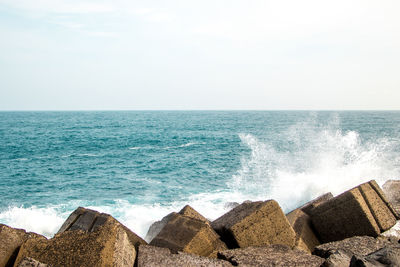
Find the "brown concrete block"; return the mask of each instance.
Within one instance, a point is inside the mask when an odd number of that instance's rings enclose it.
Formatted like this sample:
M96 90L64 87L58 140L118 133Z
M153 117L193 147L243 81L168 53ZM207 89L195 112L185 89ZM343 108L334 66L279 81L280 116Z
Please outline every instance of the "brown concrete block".
M171 213L162 218L162 220L154 222L149 228L145 238L145 240L150 242L154 237L158 235L158 234L162 229L168 222L173 214L177 214L174 212ZM191 207L191 206L187 205L186 206L182 208L179 212L181 215L200 220L205 222L209 224L210 222L203 216L195 210Z
M375 237L379 235L380 230L372 214L359 189L355 188L325 202L313 209L311 219L322 243L340 240L350 237L367 235Z
M41 263L51 266L61 266L65 267L80 266L122 266L131 267L135 264L136 254L135 247L124 228L121 224L110 216L104 223L96 227L92 231L74 230L68 230L58 234L53 238L49 240L43 237L31 238L25 241L21 247L14 265L16 266L26 258L33 258Z
M312 222L322 242L328 242L340 240L354 236L361 236L366 235L374 237L378 236L381 232L391 228L396 222L396 214L392 207L388 203L384 194L375 181L370 181L345 192L344 193L321 204L313 209L311 214Z
M254 246L265 246L271 244L282 244L294 247L296 234L290 225L286 217L279 206L277 202L273 200L268 200L270 201L244 202L216 220L210 225L221 235L221 239L231 248Z
M207 219L194 209L191 206L187 205L179 211L179 214L196 219L203 221L207 223L209 223L209 220Z
M218 234L213 230L209 224L203 221L184 216L180 214L174 213L170 217L167 223L158 234L150 243L150 245L168 248L173 252L182 251L188 253L196 254L202 256L216 256L216 250L226 249L225 245L219 238Z
M13 266L14 262L16 258L20 247L27 239L35 236L39 236L38 234L27 232L22 229L16 229L0 223L0 267L9 266Z
M324 202L332 198L333 198L333 196L331 192L324 194L306 203L297 209L303 210L302 211L305 213L309 215L311 214L312 210L313 209Z
M311 220L309 216L300 209L296 209L286 215L287 218L290 224L293 228L296 234L295 248L296 247L309 253L311 253L316 246L320 245L320 242L315 234L311 224Z
M379 227L381 232L385 231L391 228L396 222L396 218L393 210L388 206L388 202L384 194L374 180L369 182L362 184L358 187L366 202L375 220Z
M136 249L140 244L147 244L144 240L137 235L124 225L108 214L98 212L98 211L88 209L81 207L79 207L70 215L61 227L57 234L59 234L68 231L80 230L86 232L92 232L96 230L107 222L110 222L114 224L118 224L125 231L128 236L131 243L135 245Z

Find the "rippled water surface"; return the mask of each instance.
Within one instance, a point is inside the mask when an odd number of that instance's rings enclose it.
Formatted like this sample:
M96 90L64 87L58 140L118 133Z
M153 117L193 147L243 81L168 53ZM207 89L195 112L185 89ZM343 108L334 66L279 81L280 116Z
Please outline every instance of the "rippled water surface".
M117 112L0 112L0 222L51 236L58 229L69 213L79 206L83 206L110 213L143 237L150 223L161 218L169 212L190 204L208 218L214 219L227 211L227 203L232 201L276 199L286 211L312 198L329 191L337 194L350 187L374 178L381 184L388 179L400 179L400 112L372 112L242 111L123 111Z

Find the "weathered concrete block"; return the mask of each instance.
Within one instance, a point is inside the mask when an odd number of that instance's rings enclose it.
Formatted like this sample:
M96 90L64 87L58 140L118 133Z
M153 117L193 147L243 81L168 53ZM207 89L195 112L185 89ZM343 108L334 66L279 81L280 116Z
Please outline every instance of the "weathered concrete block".
M219 238L218 234L212 229L210 225L202 221L178 214L171 214L171 217L168 222L154 239L150 243L150 245L168 248L174 252L181 251L188 253L196 254L202 256L216 257L217 250L227 249L225 245Z
M124 225L108 214L98 212L98 211L88 209L81 207L79 207L70 215L61 227L57 233L58 234L68 231L81 230L81 231L90 232L96 231L98 228L108 222L119 225L127 234L131 243L135 245L136 249L140 244L146 244L148 243L137 235Z
M164 217L161 221L157 221L155 222L150 226L145 238L146 241L150 242L154 237L158 235L158 234L162 229L168 222L174 213L175 214L177 213L173 212ZM200 220L205 222L209 224L210 222L203 216L195 210L191 207L191 206L187 205L186 206L182 208L179 212L181 215Z
M135 234L109 215L96 212L80 208L79 210L72 214L67 221L69 226L64 227L55 237L49 240L43 237L31 238L25 241L21 247L16 260L15 267L26 257L32 258L42 263L52 266L126 266L132 267L135 261L136 255L135 245L144 244L146 243L138 238ZM71 219L73 214L75 218Z
M287 219L294 230L296 234L295 247L296 247L309 253L311 253L316 246L320 245L320 243L312 228L311 221L310 217L300 209L296 209L286 215Z
M382 188L385 195L386 195L387 199L391 204L396 212L397 216L397 219L399 219L400 209L400 180L389 180L384 183L382 187Z
M32 237L39 236L38 234L27 232L22 229L16 229L0 223L0 267L9 266L13 265L18 253L20 247L27 239Z
M196 267L200 266L221 267L228 267L233 266L227 261L221 260L184 253L172 254L170 250L166 248L164 248L146 245L140 245L138 252L138 267L170 267L174 266L179 267Z
M311 215L313 209L319 205L334 197L333 196L331 192L324 194L306 203L297 209L303 210L302 211L305 213L309 215Z
M231 248L254 246L265 246L271 244L283 244L292 247L295 245L295 241L296 235L283 212L276 201L272 200L267 201L249 202L243 203L219 218L212 222L212 226L221 237L222 240Z
M39 262L34 259L30 258L24 258L18 265L17 267L48 267L48 265Z
M307 254L303 251L295 249L294 250L287 246L283 245L272 245L264 247L249 247L229 250L218 252L218 258L230 261L235 266L250 266L255 267L259 266L268 267L285 267L289 266L304 267L320 267L325 260L316 256Z
M373 216L379 227L381 232L383 232L391 228L396 222L396 218L397 214L393 209L383 192L375 181L371 181L360 185L359 188Z
M209 223L209 220L207 219L194 209L191 206L187 205L186 204L179 212L179 214L192 218L200 220L206 222L204 223Z
M373 180L345 192L338 196L322 203L313 209L311 213L311 219L320 239L324 243L343 239L354 236L360 236L367 235L375 237L379 235L380 232L388 229L396 223L396 218L390 208L382 197L383 195L378 186Z
M176 212L173 212L169 214L162 218L162 220L154 222L149 228L145 238L146 241L150 242L155 238L153 237L157 236L164 226L168 223L170 219Z

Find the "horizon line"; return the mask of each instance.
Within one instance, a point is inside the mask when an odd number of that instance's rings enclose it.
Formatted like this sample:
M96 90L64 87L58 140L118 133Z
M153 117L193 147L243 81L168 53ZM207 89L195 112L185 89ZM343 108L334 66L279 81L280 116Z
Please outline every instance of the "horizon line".
M0 112L110 112L133 111L161 111L159 112L166 111L253 111L251 112L260 111L367 111L365 112L372 111L382 111L386 112L393 111L400 111L400 109L67 109L63 110L63 109L58 110L54 109L31 109L33 110L27 109L28 110L19 109L1 110L0 108Z

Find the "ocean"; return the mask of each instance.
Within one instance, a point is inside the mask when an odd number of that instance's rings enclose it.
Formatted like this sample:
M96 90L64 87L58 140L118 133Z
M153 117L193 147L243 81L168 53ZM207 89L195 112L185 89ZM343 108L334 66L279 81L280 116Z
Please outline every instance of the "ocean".
M178 211L188 203L211 221L230 209L234 201L276 199L286 212L326 192L331 192L335 195L368 180L375 179L381 186L387 179L400 179L400 112L375 111L136 111L92 111L88 112L0 112L0 223L36 232L51 238L72 211L81 206L111 214L139 235L145 237L149 225L173 211Z

